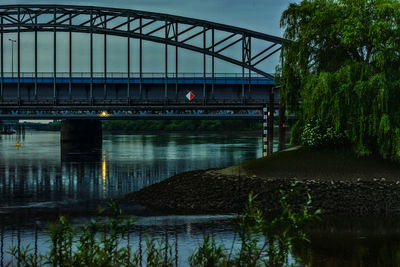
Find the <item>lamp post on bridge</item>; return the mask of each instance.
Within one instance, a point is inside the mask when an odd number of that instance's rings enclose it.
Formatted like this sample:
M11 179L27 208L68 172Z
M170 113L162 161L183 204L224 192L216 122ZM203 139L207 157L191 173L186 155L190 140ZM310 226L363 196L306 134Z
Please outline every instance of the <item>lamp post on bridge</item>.
M11 70L12 78L14 77L13 72L14 74L14 66L13 68L14 64L13 55L14 54L13 50L14 52L13 45L14 47L14 43L16 43L16 40L9 38L9 42L10 40L12 45L11 62Z

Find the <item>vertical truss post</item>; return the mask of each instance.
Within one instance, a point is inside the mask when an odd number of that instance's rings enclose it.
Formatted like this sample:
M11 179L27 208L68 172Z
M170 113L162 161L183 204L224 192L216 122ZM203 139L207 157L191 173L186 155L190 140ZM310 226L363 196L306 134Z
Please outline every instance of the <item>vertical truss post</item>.
M243 79L244 81L245 71L245 66L251 67L251 36L243 36L242 56L242 73ZM248 88L247 96L245 90L245 85L243 80L242 84L242 96L244 101L250 97L251 79L251 70L249 69L247 80Z
M1 42L0 46L1 52L1 59L0 57L1 63L1 79L0 96L0 101L4 100L3 99L4 81L4 45L4 41L3 26L1 26L0 42ZM1 16L0 23L1 21L1 25L3 25L3 16Z
M38 76L38 32L36 28L35 27L34 40L34 61L35 61L34 64L35 77L34 94L34 99L37 100L38 79L37 74ZM35 18L35 23L37 26L37 15Z
M268 143L268 154L272 154L273 152L273 147L274 129L274 125L273 127L274 121L274 112L275 108L274 103L275 105L274 96L274 87L271 87L269 94L269 101L268 120L268 131L267 129L268 137L267 135Z
M251 38L249 35L248 40L248 66L251 66ZM251 98L251 71L252 70L248 69L248 98Z
M103 98L106 99L107 97L107 34L104 34L104 82L103 87L104 85L103 92ZM107 17L108 16L104 15L104 27L106 30L107 26Z
M215 37L214 32L215 34L214 27L212 30L212 45L211 43L212 47L212 72L211 70L212 74L212 98L214 98L214 94L215 80L215 62L214 51Z
M90 24L91 28L90 35L90 104L93 105L93 28L92 30L93 24L93 14L91 10L90 15Z
M130 89L130 85L131 81L130 82L131 62L130 46L131 48L130 41L130 37L128 37L127 42L127 70L128 74L127 76L128 80L127 85L127 97L128 99L127 104L130 105L131 95ZM127 19L128 23L127 28L128 32L130 32L130 16L128 16Z
M17 63L18 81L17 87L18 93L18 105L22 104L21 103L21 94L20 89L21 85L20 74L20 37L20 8L18 8L18 19L17 36Z
M206 55L207 54L203 53L203 103L205 106L206 102ZM204 31L203 36L203 49L206 49L206 29L204 26L203 31Z
M166 41L165 46L165 77L164 94L164 101L166 105L168 101L168 45ZM168 28L168 23L166 19L165 22L165 40L167 41L169 33Z
M69 99L72 100L72 32L73 31L69 30ZM69 16L69 24L71 27L72 23L72 13L70 13Z
M140 38L139 41L139 86L140 100L142 97L142 38ZM139 22L140 26L139 29L140 34L142 34L142 17L140 17Z
M286 109L284 104L282 103L280 103L279 108L279 147L279 151L285 149L286 141L286 120L285 113Z
M56 75L57 65L56 46L57 45L56 40L56 8L54 8L54 18L53 37L53 102L55 106L57 102L56 82L56 78L57 74Z
M242 38L242 72L241 85L242 89L241 96L241 101L243 104L244 100L244 81L245 67L246 53L245 48L246 50L246 37L243 33Z
M177 100L178 96L178 46L175 46L175 97ZM176 21L175 26L175 40L178 44L178 24Z

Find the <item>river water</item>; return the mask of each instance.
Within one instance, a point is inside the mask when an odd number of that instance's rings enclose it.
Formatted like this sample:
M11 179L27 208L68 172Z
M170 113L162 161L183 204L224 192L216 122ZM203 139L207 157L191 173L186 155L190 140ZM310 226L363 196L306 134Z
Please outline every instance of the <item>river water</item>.
M124 195L163 180L178 173L192 170L224 167L261 156L262 150L261 138L257 136L200 135L186 134L142 134L128 135L104 134L102 148L82 152L74 148L60 147L58 132L33 132L27 132L22 139L15 136L0 136L0 223L3 233L1 237L3 249L0 253L4 264L12 260L7 251L14 246L37 245L39 251L45 251L49 244L45 230L50 222L56 221L59 214L67 214L77 225L86 222L89 213L94 213L98 204L105 205L105 201L111 198L117 199L124 210L138 219L130 237L133 244L137 243L142 232L162 237L168 233L171 239L177 238L178 262L183 267L187 258L206 232L214 234L219 241L227 243L232 239L232 219L237 216L231 215L205 216L170 216L156 213L122 199ZM18 140L21 146L16 146Z
M8 252L11 247L30 245L43 253L49 246L48 237L45 232L50 222L56 221L59 214L67 214L75 224L81 224L88 220L98 205L111 198L118 200L125 211L138 219L129 238L132 246L139 247L143 242L144 233L154 236L164 237L168 235L170 240L177 245L173 248L179 253L176 262L181 266L186 266L188 257L201 241L205 233L211 234L219 241L230 247L235 239L234 228L236 215L231 214L192 216L176 216L157 213L123 199L124 195L160 181L178 173L193 170L225 167L250 159L260 157L262 151L261 136L205 134L136 134L132 135L112 134L104 134L102 148L83 152L76 148L60 147L58 132L28 132L20 140L20 147L16 146L18 140L16 136L0 136L0 266L12 260ZM400 230L398 217L372 217L368 218L348 217L325 218L310 232L311 244L307 247L299 248L296 252L315 266L360 266L360 262L372 266L399 266L400 260Z

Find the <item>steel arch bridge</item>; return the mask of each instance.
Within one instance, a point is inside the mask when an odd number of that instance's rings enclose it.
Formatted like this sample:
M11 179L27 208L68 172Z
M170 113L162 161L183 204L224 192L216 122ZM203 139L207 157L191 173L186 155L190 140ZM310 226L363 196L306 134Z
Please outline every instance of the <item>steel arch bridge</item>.
M165 14L134 10L88 6L56 5L0 5L0 118L52 118L56 119L81 118L92 118L108 112L103 118L139 118L143 115L158 118L183 117L215 118L266 119L266 115L273 123L274 110L278 107L277 94L272 75L266 72L260 65L279 51L284 41L282 38L245 29L203 20ZM127 59L126 72L118 76L107 71L107 36L125 37L127 41ZM90 37L90 72L76 76L72 67L72 33L87 33ZM143 40L163 44L165 50L164 73L150 79L143 71ZM38 73L38 32L53 32L53 72L48 74ZM186 49L203 55L203 72L199 75L188 76L179 72L178 61L178 49ZM34 73L21 73L21 33L34 32ZM14 69L10 75L4 71L4 36L10 33L17 34L17 72L14 78ZM57 71L57 33L69 33L69 73L61 73ZM93 36L95 35L104 35L104 71L100 74L94 72ZM223 77L215 74L215 58L241 67L241 73ZM139 67L136 73L132 73L131 54L131 39L139 39ZM175 47L175 69L172 75L168 69L168 47ZM192 101L185 100L188 86L198 97ZM211 58L211 70L206 69L206 58ZM117 95L122 89L124 94ZM235 52L239 47L240 53Z
M202 20L164 14L132 10L101 7L85 6L53 5L5 5L0 7L0 36L1 63L4 63L4 33L17 33L17 77L15 81L19 99L21 83L34 83L36 97L38 82L37 61L37 32L54 32L53 51L53 72L49 78L53 78L54 98L56 98L57 90L57 57L56 52L57 40L56 36L58 32L69 32L69 87L70 94L73 81L71 41L73 32L86 33L90 35L90 72L87 77L90 85L90 97L93 96L92 88L94 83L98 82L93 72L93 34L99 34L104 35L104 72L102 76L105 85L107 81L107 35L127 37L128 55L128 63L126 67L127 93L129 99L131 79L130 42L131 38L140 39L139 52L139 62L138 83L141 91L143 82L142 51L142 40L165 44L165 70L163 79L166 98L168 84L174 78L177 89L179 83L178 58L178 47L203 54L203 98L205 98L207 83L211 85L213 95L216 83L215 70L215 57L243 68L240 79L242 84L242 98L244 98L245 85L252 86L252 72L269 80L272 85L273 77L258 66L280 50L283 39L281 38L244 29ZM20 47L21 35L25 32L35 32L35 72L31 75L30 80L25 80L20 70ZM175 46L175 72L172 77L168 77L168 46ZM241 54L239 59L229 55L229 49L236 45L241 45ZM212 58L211 75L207 75L206 68L206 55ZM1 64L1 88L3 93L4 82L4 64ZM217 41L216 35L226 35ZM258 44L256 48L251 44L255 42Z
M51 5L6 5L0 6L1 24L1 33L16 32L35 32L39 31L52 32L79 32L92 34L101 34L132 38L161 43L190 50L221 59L272 79L272 76L256 66L280 50L283 39L281 38L245 29L202 20L164 14L134 10L87 6ZM221 52L240 42L242 46L242 59L238 60L232 57L225 55ZM252 41L256 39L262 41L265 47L256 54L252 53ZM217 42L215 40L215 30L230 34ZM198 36L202 36L202 45L195 45L188 42ZM211 32L212 43L208 47L206 43L206 32ZM138 27L133 27L134 23Z

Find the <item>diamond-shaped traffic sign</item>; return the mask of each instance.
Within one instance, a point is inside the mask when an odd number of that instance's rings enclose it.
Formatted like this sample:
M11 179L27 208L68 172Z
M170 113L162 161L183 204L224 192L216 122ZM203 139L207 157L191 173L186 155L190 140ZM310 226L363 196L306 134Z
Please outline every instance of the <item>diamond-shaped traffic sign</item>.
M186 98L190 101L194 99L195 97L194 93L191 91L190 91L186 94Z

